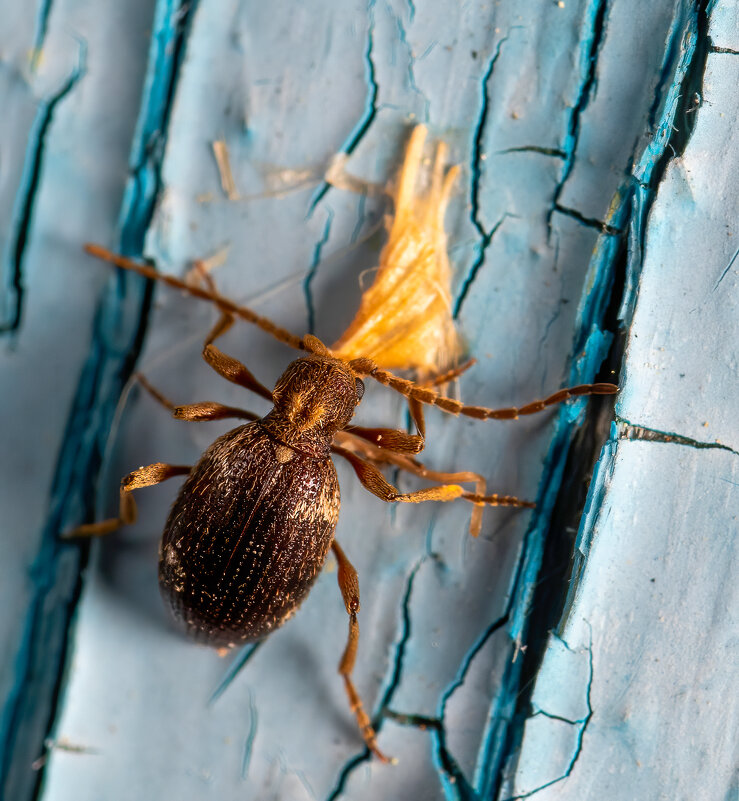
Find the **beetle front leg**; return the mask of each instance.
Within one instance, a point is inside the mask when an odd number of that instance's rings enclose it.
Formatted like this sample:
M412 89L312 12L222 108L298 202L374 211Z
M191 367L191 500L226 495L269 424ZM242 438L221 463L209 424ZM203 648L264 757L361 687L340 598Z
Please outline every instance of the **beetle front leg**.
M142 373L135 376L139 382L155 401L171 412L176 419L187 421L211 421L235 418L245 419L253 421L259 419L259 415L240 408L228 406L215 402L205 402L183 405L176 405L150 383Z
M94 523L82 525L62 535L65 539L100 536L110 533L125 525L135 523L137 516L137 510L134 498L131 494L134 490L160 483L172 477L189 474L192 468L188 466L181 466L162 463L155 463L135 470L124 477L121 482L119 509L117 517Z
M376 734L358 693L351 679L351 675L355 664L359 637L357 614L359 610L359 590L358 577L355 569L335 539L331 546L338 561L338 583L349 619L349 630L347 642L338 670L343 679L351 710L355 716L363 738L367 746L374 755L384 763L395 762L380 751L376 743Z
M225 354L212 344L207 343L203 351L203 358L217 373L227 380L253 392L272 402L272 392L260 382L248 369L245 365L236 359Z

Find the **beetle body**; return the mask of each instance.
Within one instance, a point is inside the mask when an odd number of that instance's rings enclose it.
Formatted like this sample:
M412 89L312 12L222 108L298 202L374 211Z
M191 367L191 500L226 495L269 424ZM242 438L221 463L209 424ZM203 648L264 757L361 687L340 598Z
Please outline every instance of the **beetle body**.
M329 455L333 435L350 421L364 387L342 361L315 355L292 362L274 388L274 408L266 417L223 435L206 450L182 487L167 521L160 549L159 577L161 591L176 620L196 639L218 647L261 638L289 618L307 594L321 569L332 542L341 503L336 472Z

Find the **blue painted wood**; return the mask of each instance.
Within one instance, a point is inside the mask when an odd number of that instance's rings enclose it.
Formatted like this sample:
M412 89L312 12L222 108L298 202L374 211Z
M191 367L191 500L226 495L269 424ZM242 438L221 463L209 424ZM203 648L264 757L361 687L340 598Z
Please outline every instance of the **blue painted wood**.
M350 2L340 4L158 2L150 42L143 34L152 12L143 1L124 26L136 42L117 60L105 35L127 43L103 6L79 17L59 0L42 20L25 16L16 41L38 39L38 31L74 30L87 41L87 73L58 105L48 141L105 191L106 203L86 195L72 227L57 211L69 203L70 173L44 166L41 185L57 203L36 208L29 242L40 249L44 231L63 231L63 260L54 237L26 263L38 270L53 259L76 292L47 281L33 291L65 298L65 315L55 306L15 336L41 367L63 330L70 338L54 415L17 349L3 354L16 375L15 404L48 421L43 438L62 453L64 500L54 493L55 517L39 503L32 519L17 517L7 579L16 582L2 671L3 698L30 700L37 686L52 700L58 657L36 684L23 682L20 667L51 655L42 629L29 628L36 597L53 607L54 594L38 594L19 579L38 554L39 531L50 544L66 520L78 520L101 456L97 517L115 509L117 476L149 461L191 462L227 424L179 424L134 389L113 409L135 342L141 300L139 283L114 284L88 354L85 339L106 269L78 255L88 237L154 258L160 269L180 274L195 260L228 246L228 261L215 274L220 288L294 330L335 339L357 307L359 274L376 263L387 201L380 193L365 197L324 185L320 177L337 151L348 155L348 171L378 185L392 177L412 122L422 120L449 143L465 173L448 216L458 321L478 364L460 383L465 401L493 406L527 401L569 382L592 380L611 342L605 311L620 295L621 231L629 231L623 318L629 326L638 281L642 280L637 314L657 320L643 301L650 272L640 258L645 219L662 176L675 105L704 32L688 2L637 4L620 0L508 3L486 8L452 3ZM406 798L489 798L531 787L567 764L589 712L590 660L580 633L553 644L531 698L535 709L577 722L571 724L538 715L523 727L521 667L548 529L572 437L584 414L582 402L538 420L482 424L429 413L428 464L479 470L491 489L538 499L536 514L488 510L482 538L469 541L463 507L388 509L364 492L340 464L343 500L337 536L359 571L363 599L357 686L379 722L381 747L401 760L395 769L367 761L335 671L347 627L331 561L296 619L274 635L224 682L234 664L171 633L156 588L156 542L175 488L167 485L140 493L140 523L95 547L69 639L71 654L43 775L43 798ZM178 403L210 399L243 405L243 393L220 381L198 358L215 311L172 293L157 290L139 368ZM273 382L293 355L260 333L239 325L222 342L266 383ZM27 714L15 718L15 755L28 788L30 759L41 751L46 719ZM402 404L380 387L372 387L362 408L363 422L404 424ZM227 142L241 200L224 198L210 147L215 138ZM90 136L64 134L62 111L95 75L97 92L67 125ZM630 375L619 414L637 425L658 424L630 412L643 410ZM35 495L47 498L52 462L35 455ZM63 429L77 374L86 360L72 427ZM129 139L131 169L116 235L114 229ZM64 551L43 545L49 576L57 575ZM29 132L39 103L18 93ZM713 39L730 43L728 16L721 5L711 13L727 21ZM2 201L9 210L23 180L20 168ZM66 601L74 603L77 562L71 563ZM13 126L8 145L18 151L26 136ZM531 739L544 744L547 758L531 758ZM678 210L665 208L664 243ZM111 145L101 121L113 117L116 136ZM78 427L89 395L89 428ZM647 244L657 261L666 244ZM651 443L621 443L620 448L653 448ZM710 393L704 403L723 421ZM66 643L66 617L55 628ZM14 451L39 454L18 441Z
M685 797L700 799L730 798L736 795L736 561L738 449L736 343L739 339L736 251L737 181L736 87L739 5L727 3L714 8L708 29L689 25L683 46L686 72L696 71L696 83L673 82L674 97L692 88L694 130L679 152L671 152L656 200L647 199L649 215L642 247L632 249L633 297L625 299L624 310L634 310L627 346L624 381L611 438L602 453L579 534L568 604L539 671L515 774L506 790L505 797L550 799L592 797L615 799ZM644 171L659 169L659 151L650 149L640 161ZM666 104L670 129L675 118Z
M0 598L4 612L0 619L0 754L0 795L6 798L30 798L41 774L31 766L41 754L53 711L68 641L70 618L79 594L79 571L85 560L84 548L59 544L56 537L71 506L75 518L91 488L79 480L87 469L74 456L88 449L94 466L94 420L104 409L90 407L89 384L79 383L80 370L90 353L90 332L107 276L81 268L79 244L93 229L108 237L115 228L144 73L152 4L136 0L124 9L109 8L106 15L95 14L95 3L21 4L3 4L1 81L4 113L0 129L2 161L0 184L1 310L4 338L2 349L3 409L0 499L4 522L0 561ZM105 321L109 345L124 360L131 349L126 337L126 311L136 331L140 313L115 292L108 307L116 306L121 316Z

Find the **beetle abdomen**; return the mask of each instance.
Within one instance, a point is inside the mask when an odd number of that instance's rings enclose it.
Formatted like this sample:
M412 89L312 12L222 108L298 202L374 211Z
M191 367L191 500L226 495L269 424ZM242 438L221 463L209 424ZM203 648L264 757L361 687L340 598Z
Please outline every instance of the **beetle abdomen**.
M257 639L283 623L303 600L322 567L334 534L340 504L338 480L331 460L311 458L276 442L258 422L235 429L216 440L203 455L181 489L168 518L161 544L159 570L160 588L176 619L183 624L191 636L217 646Z

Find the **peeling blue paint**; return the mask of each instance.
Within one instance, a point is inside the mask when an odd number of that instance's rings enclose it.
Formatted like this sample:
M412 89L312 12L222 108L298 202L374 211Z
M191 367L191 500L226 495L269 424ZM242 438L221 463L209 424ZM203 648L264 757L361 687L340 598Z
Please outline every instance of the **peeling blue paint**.
M727 451L739 456L739 452L728 446L719 442L706 442L672 432L668 432L649 427L642 426L617 415L618 433L619 439L633 440L637 439L642 440L675 444L698 449L715 449Z
M462 290L455 303L454 318L458 315L466 293L471 281L470 275L474 276L484 262L486 250L502 218L490 232L486 231L482 220L480 206L480 193L484 155L483 150L484 135L489 111L489 85L503 45L510 38L510 30L507 35L499 40L487 64L481 80L480 108L472 134L471 157L470 170L471 174L470 189L470 219L478 234L479 240L475 246L475 257Z
M461 286L453 305L453 318L456 320L459 316L466 298L485 261L485 254L488 247L505 219L514 216L506 213L496 222L489 232L483 234L482 243L475 247L476 254L475 258L469 268L465 277L462 282Z
M559 776L539 786L528 792L507 797L503 801L516 801L531 797L542 790L566 779L570 776L582 752L583 740L593 714L592 700L593 668L593 651L591 642L588 649L589 661L589 675L586 687L585 698L587 709L587 714L582 720L572 721L553 715L547 715L543 712L539 712L554 720L559 720L577 727L577 733L574 751L563 773Z
M406 29L400 16L395 16L396 27L400 43L406 48L408 62L407 73L408 83L411 89L420 99L423 104L423 111L421 117L423 122L428 123L430 116L430 100L424 93L417 84L414 69L415 59L412 47L407 37ZM414 9L410 16L410 21L412 21L414 14Z
M462 660L454 680L445 687L439 699L440 718L400 713L390 709L390 705L407 667L404 663L411 633L411 596L414 578L421 563L417 563L406 578L405 591L402 595L397 639L392 645L391 660L373 717L380 728L385 717L405 725L426 727L429 731L429 747L446 796L450 798L490 799L501 786L501 777L513 763L517 741L523 722L516 704L522 690L520 668L522 659L517 649L526 647L526 633L531 611L531 589L541 577L542 545L553 506L556 500L572 434L582 417L584 403L576 402L561 410L557 423L557 432L548 456L543 479L539 491L540 511L533 520L523 547L523 558L514 578L507 614L490 625L498 628L510 620L515 643L512 647L514 660L507 670L501 691L492 700L474 778L467 778L447 746L447 732L444 719L447 703L457 689L463 685L474 659L491 633L488 629L480 634ZM555 201L549 213L559 212L587 227L604 233L598 239L579 308L571 374L574 382L591 379L611 344L614 332L604 321L606 308L613 308L613 297L622 291L620 270L626 266L628 285L623 294L635 297L638 284L644 226L659 178L658 168L651 179L642 185L630 175L620 189L605 220L587 218L576 209L568 209ZM597 62L608 12L605 2L588 4L591 16L583 27L587 35L581 43L581 79L576 106L566 121L569 150L526 145L497 152L529 152L566 162L561 165L549 165L540 159L534 161L553 167L556 174L561 166L559 192L564 184L575 161L579 129L585 123L582 115L595 91ZM139 254L136 232L140 221L144 231L148 224L140 213L142 206L155 201L160 190L161 180L157 164L166 142L166 122L160 127L152 126L145 141L140 135L132 156L133 176L126 195L126 210L122 215L122 228L131 234L125 247L132 254ZM488 92L494 62L487 62L483 83L483 109L476 119L476 153L471 160L474 166L472 199L477 204L470 216L478 239L476 256L456 298L455 313L459 312L485 261L485 250L507 214L497 221L490 232L485 231L488 224L481 198L482 146L486 141ZM365 63L369 105L352 135L358 131L369 110L374 115L381 108L392 108L389 104L377 105L379 91L374 70L377 55L374 51L374 1L367 5L369 28ZM672 52L665 55L652 109L656 119L664 108L658 97L669 83L674 90L672 71L677 53L674 42L683 41L684 28L674 23L670 39ZM305 277L304 290L311 326L313 322L313 282L330 234L332 209L328 213L320 240L315 244L309 273ZM342 766L329 797L336 798L343 794L355 768L369 759L365 751L352 757ZM615 437L626 434L622 426L603 450L591 491L603 482L618 446ZM113 326L105 327L100 324L99 346L124 354L128 341ZM256 733L256 711L255 707L248 724L241 763L242 777L248 775ZM93 368L80 381L89 402L94 403L97 389L106 378L105 367ZM213 701L228 687L252 652L239 656L214 693ZM586 718L558 715L541 708L535 714L578 727L586 722ZM264 721L249 779L254 780L266 730ZM578 745L568 769L557 781L570 774L579 756L585 727L583 725ZM364 214L364 197L360 199L357 225L352 236L352 242L359 236ZM112 290L105 313L115 315L119 298ZM587 512L595 514L600 503L597 497L589 495ZM578 546L583 560L587 558L587 538L578 536ZM559 308L545 327L544 339L559 314ZM592 15L603 14L599 32ZM131 320L126 312L119 315L118 323ZM409 18L413 20L416 8L409 2ZM147 89L151 92L160 91L163 87L159 83ZM661 153L669 158L669 146L663 144ZM427 558L431 555L428 535L426 541ZM400 29L397 34L402 40L406 32ZM626 254L626 231L630 251ZM317 196L311 209L323 198ZM130 288L118 286L119 293ZM592 711L588 689L588 709ZM164 105L170 102L163 93ZM45 579L42 572L38 577L40 582ZM290 768L285 761L283 773ZM362 26L360 9L358 27ZM420 60L434 47L434 42ZM438 104L434 99L434 114ZM338 221L334 233L338 235ZM414 83L412 71L409 80Z

